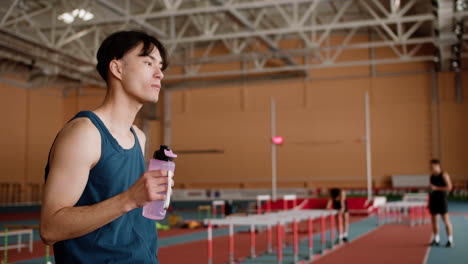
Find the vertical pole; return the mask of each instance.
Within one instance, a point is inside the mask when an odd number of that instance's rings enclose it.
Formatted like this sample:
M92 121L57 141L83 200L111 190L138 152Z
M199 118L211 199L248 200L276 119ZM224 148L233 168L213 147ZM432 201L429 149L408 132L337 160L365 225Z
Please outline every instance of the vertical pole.
M383 214L382 216L383 207L379 207L377 211L378 223L379 226L383 224Z
M268 249L267 247L268 253L270 253L272 252L272 229L271 225L268 225L267 228L267 241Z
M368 202L370 202L372 198L372 169L371 162L372 164L371 157L371 133L370 114L369 95L367 91L365 93L365 115L366 137L366 156L367 178L367 196Z
M431 111L431 121L432 125L431 127L432 149L432 156L435 157L441 158L441 151L440 128L440 108L439 92L438 77L438 73L434 71L431 71L432 90Z
M281 222L278 222L277 229L277 248L278 246L277 252L277 256L278 264L282 264L283 256L283 246L282 237L283 233L282 230L282 226Z
M394 206L391 206L389 209L389 216L390 220L392 223L395 222L394 213Z
M401 212L401 208L399 205L397 208L397 222L400 223L402 218Z
M8 262L8 228L5 228L4 231L5 235L4 236L4 263L7 264Z
M322 254L324 253L326 246L326 240L325 223L325 216L323 215L322 214L320 218L321 226L321 242Z
M20 245L22 244L22 235L18 235L18 243L17 241L18 245ZM19 252L21 252L21 247L18 247L17 250Z
M163 96L164 97L163 102L163 132L163 140L164 144L169 146L171 143L172 139L171 110L172 110L171 91L168 89L164 89Z
M424 206L420 206L420 211L419 209L420 215L420 224L423 224L424 220Z
M429 209L426 207L425 210L425 216L426 220L425 220L426 222L425 223L427 224L431 222L431 217Z
M386 223L390 223L391 221L391 216L390 212L391 208L390 206L388 207L386 207L386 212L385 210L386 216Z
M414 218L414 209L411 205L409 208L409 212L410 226L413 226Z
M271 147L272 155L271 154L272 162L272 197L273 201L276 201L277 197L277 175L276 166L277 168L276 159L276 144L274 144L270 139L271 143ZM271 138L275 137L276 135L276 105L275 100L272 96L271 101Z
M213 252L212 235L212 225L211 221L208 221L208 231L207 229L208 235L208 264L213 264Z
M251 236L250 235L251 251L251 258L255 258L256 256L255 249L256 245L254 244L256 244L255 237L255 225L251 224L250 228L250 232Z
M233 224L230 224L229 227L229 254L230 264L234 264L234 229Z
M331 248L333 249L335 241L335 217L337 217L333 214L331 214L330 217L330 228Z
M309 260L312 260L313 256L313 221L312 217L309 217L308 220L308 240L309 256Z
M298 228L298 224L296 219L294 219L293 224L293 242L294 260L294 264L298 262Z
M48 245L47 244L45 248L46 250L46 254L45 258L46 260L46 264L51 264L52 262L50 260L50 246ZM209 264L211 264L210 262Z
M261 214L261 200L257 198L257 214Z

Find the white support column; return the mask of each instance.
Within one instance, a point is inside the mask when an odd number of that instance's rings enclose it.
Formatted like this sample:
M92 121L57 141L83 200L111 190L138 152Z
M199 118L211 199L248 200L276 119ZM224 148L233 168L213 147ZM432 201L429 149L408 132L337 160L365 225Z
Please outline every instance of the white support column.
M369 95L367 91L365 93L365 114L366 136L366 160L367 182L367 194L368 202L370 202L372 198L372 176L371 155L371 143L370 114Z
M164 116L162 121L163 123L163 142L164 144L169 146L172 142L172 134L171 113L171 108L172 110L171 103L171 93L172 93L169 89L165 89L163 93L164 98L163 103L163 107L164 109L163 114Z
M271 148L272 170L272 200L276 202L277 194L277 173L276 168L277 170L276 151L276 144L273 143L271 139L275 136L276 136L276 103L274 98L272 96L271 101L271 136L270 140Z

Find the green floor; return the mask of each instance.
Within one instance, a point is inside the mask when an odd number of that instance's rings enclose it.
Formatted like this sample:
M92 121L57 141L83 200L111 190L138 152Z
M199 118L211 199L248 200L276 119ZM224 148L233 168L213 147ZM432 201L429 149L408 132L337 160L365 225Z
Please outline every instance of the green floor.
M457 264L468 263L468 237L467 233L468 227L468 202L450 202L449 209L452 215L451 217L454 229L454 233L455 247L451 248L439 247L430 248L426 264L432 264L444 263ZM188 234L180 235L159 239L159 247L165 247L181 243L206 239L206 231L201 231ZM377 227L375 217L371 217L351 224L349 237L352 240L372 230ZM264 261L269 262L276 260L276 254L266 254L266 255L258 257L253 261L248 259L241 263L260 263ZM24 221L0 221L0 225L7 224L37 224L38 220L28 220ZM292 263L293 258L292 253L292 247L287 247L284 252L284 263ZM45 258L38 258L30 260L18 262L15 262L19 264L45 264ZM321 249L320 244L320 239L319 235L314 235L314 254L319 253ZM177 212L186 219L191 219L198 218L197 212ZM300 253L303 259L308 255L306 241L300 242ZM228 235L227 228L219 228L214 230L213 237ZM441 222L441 240L444 244L446 240L445 230ZM34 240L39 240L39 236L37 232L34 233ZM237 228L236 231L240 231L244 228ZM55 263L52 258L50 263ZM329 237L329 232L326 236Z
M429 253L426 264L437 264L441 263L460 264L467 264L468 262L468 202L450 202L449 207L449 211L452 213L457 213L457 215L451 215L451 221L453 226L454 246L453 248L444 248L447 238L444 225L441 219L439 221L439 226L441 242L441 246L437 247L431 247Z

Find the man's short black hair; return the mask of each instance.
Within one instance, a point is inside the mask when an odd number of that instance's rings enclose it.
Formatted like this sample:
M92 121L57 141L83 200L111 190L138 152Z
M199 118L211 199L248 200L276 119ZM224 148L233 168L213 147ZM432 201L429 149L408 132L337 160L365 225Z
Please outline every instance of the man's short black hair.
M440 166L440 160L436 159L433 159L429 162L432 164L439 164Z
M339 195L340 197L341 191L339 188L333 188L330 190L330 194L332 198L337 198Z
M166 50L160 41L154 37L147 34L144 31L118 31L108 36L102 43L97 53L97 64L96 68L103 79L107 82L107 76L109 68L109 63L114 59L120 59L129 51L141 43L143 43L143 47L139 55L142 56L148 56L152 51L155 46L158 50L162 59L162 70L164 71L168 65L167 54Z

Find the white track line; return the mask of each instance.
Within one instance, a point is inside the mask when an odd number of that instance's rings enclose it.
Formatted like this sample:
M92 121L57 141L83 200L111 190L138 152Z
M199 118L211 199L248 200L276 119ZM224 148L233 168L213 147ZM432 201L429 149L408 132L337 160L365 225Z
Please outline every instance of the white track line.
M423 259L422 264L426 264L427 262L431 247L430 244L432 241L432 229L431 232L431 237L429 239L428 244L425 255Z

